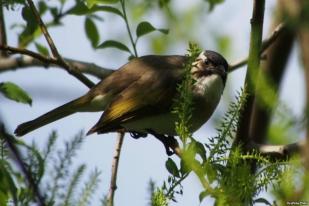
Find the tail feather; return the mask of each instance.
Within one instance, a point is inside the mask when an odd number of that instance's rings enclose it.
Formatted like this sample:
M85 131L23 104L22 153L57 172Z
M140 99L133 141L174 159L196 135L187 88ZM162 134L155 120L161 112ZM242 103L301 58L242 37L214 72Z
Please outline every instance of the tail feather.
M78 108L82 107L86 102L88 98L84 96L77 99L67 103L48 112L44 114L33 120L23 123L18 126L14 132L17 136L22 136L34 130L46 125L50 123L77 112Z

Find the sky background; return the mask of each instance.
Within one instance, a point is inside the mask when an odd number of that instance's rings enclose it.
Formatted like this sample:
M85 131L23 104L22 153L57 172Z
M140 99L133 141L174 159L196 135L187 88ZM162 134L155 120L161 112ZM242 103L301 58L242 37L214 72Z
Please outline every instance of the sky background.
M0 74L0 82L11 81L19 85L29 93L34 101L32 107L10 101L0 95L0 115L5 120L8 131L12 133L18 124L32 119L52 109L86 93L88 89L80 82L62 70L52 68L48 69L34 68L2 73ZM167 179L168 174L165 168L165 162L167 158L163 145L152 137L136 140L126 135L121 155L115 203L116 206L124 205L145 206L149 202L148 185L151 178L159 186ZM214 32L230 36L232 43L232 51L225 57L231 64L247 55L249 42L250 26L249 20L251 16L252 6L252 1L229 0L215 8L212 13L204 15L197 19L196 25L200 25L193 31L194 35L205 49L216 50L213 40ZM49 30L59 51L64 57L96 63L101 66L115 69L126 63L128 55L120 51L111 49L96 51L92 49L84 33L83 18L75 16L70 16L64 19L64 26ZM85 138L84 143L76 158L72 168L81 163L86 163L89 171L98 168L101 172L101 181L99 189L94 199L98 199L108 192L112 159L116 137L116 134L107 134L105 135L92 135ZM30 143L33 139L42 146L53 129L59 133L58 147L63 147L63 142L70 139L81 130L88 131L97 121L102 114L98 113L80 113L72 115L37 130L25 136L23 140ZM297 46L295 46L288 64L288 70L284 77L284 85L281 90L281 99L288 104L294 113L299 116L303 112L304 92L303 74L300 66ZM175 206L196 205L209 205L212 201L208 199L199 204L198 196L202 188L197 178L192 174L183 182L184 190L184 196L177 196L178 203L171 203ZM122 21L107 14L103 15L106 20L99 25L101 41L115 37L125 32ZM207 142L207 137L216 136L214 120L223 115L228 102L221 102L212 119L193 135L201 142ZM222 98L230 100L243 85L245 73L245 67L229 75L226 90ZM17 46L17 30L13 30L9 27L14 23L22 21L20 16L21 8L18 8L14 11L6 11L5 15L8 34L8 45ZM197 6L202 1L196 0L183 0L181 4L176 1L172 1L172 5L180 12ZM266 2L264 37L269 33L270 19L276 1L270 0ZM142 20L147 20L157 27L164 27L160 12L155 11L146 15ZM182 44L172 45L166 54L185 54L189 39L184 39ZM147 43L148 40L146 36L138 45L139 56L152 53ZM171 27L169 35L177 35L175 28ZM45 43L42 37L40 43ZM96 205L97 201L94 201L92 205ZM136 25L131 25L134 30ZM172 157L177 161L177 157Z

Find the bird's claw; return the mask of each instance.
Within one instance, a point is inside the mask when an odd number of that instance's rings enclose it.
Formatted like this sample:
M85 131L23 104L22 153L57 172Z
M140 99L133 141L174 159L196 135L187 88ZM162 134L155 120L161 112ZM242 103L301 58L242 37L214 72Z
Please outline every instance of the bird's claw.
M178 143L176 139L172 136L171 135L167 135L159 134L151 130L149 130L147 131L151 134L161 142L162 142L165 148L166 152L167 155L170 156L176 153L174 151L173 148L175 148L178 144Z

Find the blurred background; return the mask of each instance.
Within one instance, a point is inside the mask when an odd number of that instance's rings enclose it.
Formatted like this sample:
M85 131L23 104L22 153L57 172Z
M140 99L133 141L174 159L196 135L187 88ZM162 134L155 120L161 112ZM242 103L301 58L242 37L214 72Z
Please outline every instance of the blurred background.
M181 1L171 0L167 6L160 8L158 1L127 0L128 15L131 28L134 32L139 21L148 21L157 28L164 28L169 29L169 34L165 35L159 32L154 32L140 39L137 44L137 51L139 56L150 54L185 54L188 47L188 41L196 42L201 48L220 52L227 59L230 64L242 59L248 55L252 1L246 1L230 0L216 6L210 10L210 5L203 0L185 0ZM0 96L0 115L6 124L8 131L12 133L18 124L32 119L87 92L87 88L73 77L63 70L56 68L49 68L35 67L0 73L0 82L11 81L23 88L33 99L32 106L16 103ZM149 194L148 190L150 179L160 186L168 175L165 165L167 158L163 145L151 136L136 140L126 135L121 155L115 200L115 205L126 205L143 206L149 203ZM59 51L63 57L94 63L103 67L117 69L128 61L129 54L112 48L100 49L93 49L85 33L84 16L69 15L62 19L62 25L55 27L50 27L49 31ZM81 163L86 163L89 172L96 168L101 172L98 192L94 197L93 205L108 192L110 180L112 159L117 134L111 134L87 136L71 167L76 167ZM43 127L25 136L23 140L29 143L35 141L39 146L45 144L49 135L53 130L57 131L59 138L57 147L64 147L63 142L72 138L81 130L87 132L99 119L102 113L78 113ZM298 46L294 45L280 91L280 99L287 104L293 115L300 117L303 113L304 103L304 75L299 62ZM211 119L198 131L193 136L200 141L207 143L207 138L216 135L217 123L226 111L227 106L242 87L244 82L246 67L243 67L229 74L227 85L220 104ZM104 19L95 21L99 34L100 42L111 39L120 41L130 46L129 40L124 22L114 14L101 12L97 15ZM196 176L192 174L183 182L184 194L177 196L177 203L170 204L179 206L192 205L212 205L212 200L208 198L200 204L198 196L202 188ZM20 24L24 22L21 16L22 7L17 5L14 9L4 10L6 25L8 44L15 47L18 43L18 36L21 31ZM276 0L268 0L266 4L264 28L264 38L270 33L270 22L275 13ZM76 1L68 0L64 5L64 10L71 7ZM44 22L49 22L52 18L51 14L47 13L43 17ZM47 45L43 37L39 37L37 41L41 44ZM57 5L58 1L46 1L50 5ZM28 48L33 51L37 49L31 43ZM98 82L97 78L90 76L92 80Z

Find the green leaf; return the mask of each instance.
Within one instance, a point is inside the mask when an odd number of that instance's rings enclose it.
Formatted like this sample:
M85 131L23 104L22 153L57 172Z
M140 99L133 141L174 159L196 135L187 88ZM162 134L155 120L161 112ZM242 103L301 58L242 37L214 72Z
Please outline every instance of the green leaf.
M113 13L117 15L118 15L123 18L123 15L121 11L116 8L109 6L98 6L93 8L97 11L103 11Z
M192 171L191 170L191 169L189 165L182 159L181 158L180 167L180 171L182 175L184 175Z
M220 4L224 2L224 0L206 0L209 4L210 8L209 6L209 9L211 12L217 4Z
M102 5L104 6L95 5L90 8L87 7L84 3L80 2L81 3L77 3L71 10L70 8L69 14L80 15L82 15L94 13L100 11L109 12L117 15L123 18L123 16L122 12L118 9L114 7L108 6Z
M88 18L86 18L85 23L85 29L87 37L90 41L93 48L94 48L98 45L99 41L99 34L96 26L92 19Z
M176 177L180 177L178 168L177 167L177 166L174 161L170 158L167 159L169 160L167 160L165 165L167 170L168 170L169 173Z
M0 92L5 96L8 98L17 102L25 103L30 105L31 107L32 101L31 97L30 97L25 91L15 84L11 82L3 82L1 83L0 84Z
M43 1L39 1L38 4L38 8L40 15L44 14L47 10L48 8L45 2Z
M38 52L43 55L45 56L49 56L49 52L47 48L41 44L40 44L36 42L35 41L35 46Z
M90 10L83 2L79 2L79 0L74 7L70 9L68 13L70 14L79 15L84 15L89 13L90 11Z
M34 33L35 33L37 29L39 29L37 22L35 18L30 9L26 6L22 8L22 17L26 22L26 26L25 24L24 29L20 34L18 38L20 47L24 47L27 46L28 43L32 41L34 37Z
M86 0L87 6L88 8L92 8L94 5L99 4L114 4L119 2L119 0Z
M56 19L59 14L59 11L57 7L50 7L50 11L54 19Z
M96 2L104 4L114 4L119 2L119 0L96 0Z
M116 48L120 50L121 50L131 53L131 52L127 46L120 42L112 40L108 40L106 41L105 41L98 46L97 48L99 49L110 48L108 47L112 48L110 47Z
M139 25L138 25L136 30L136 34L138 38L151 32L155 31L159 31L165 34L169 33L167 29L158 29L153 26L148 22L144 21L144 22L139 23Z
M210 183L211 183L217 179L217 172L215 168L213 168L213 165L211 163L207 162L204 165L205 173L206 173Z
M14 200L15 199L16 201L17 197L17 189L13 179L10 174L10 173L5 166L5 162L2 160L0 160L0 183L1 181L0 189L0 193L2 197L0 197L0 200L1 198L6 199L8 199L9 196L7 195L10 193ZM3 204L6 205L8 204ZM0 202L1 204L1 201Z
M205 148L203 144L197 141L195 141L194 144L195 152L200 155L204 162L205 160L206 162L207 157L206 156L206 152Z
M206 191L202 191L199 195L199 201L202 202L205 197L209 195L210 194Z

